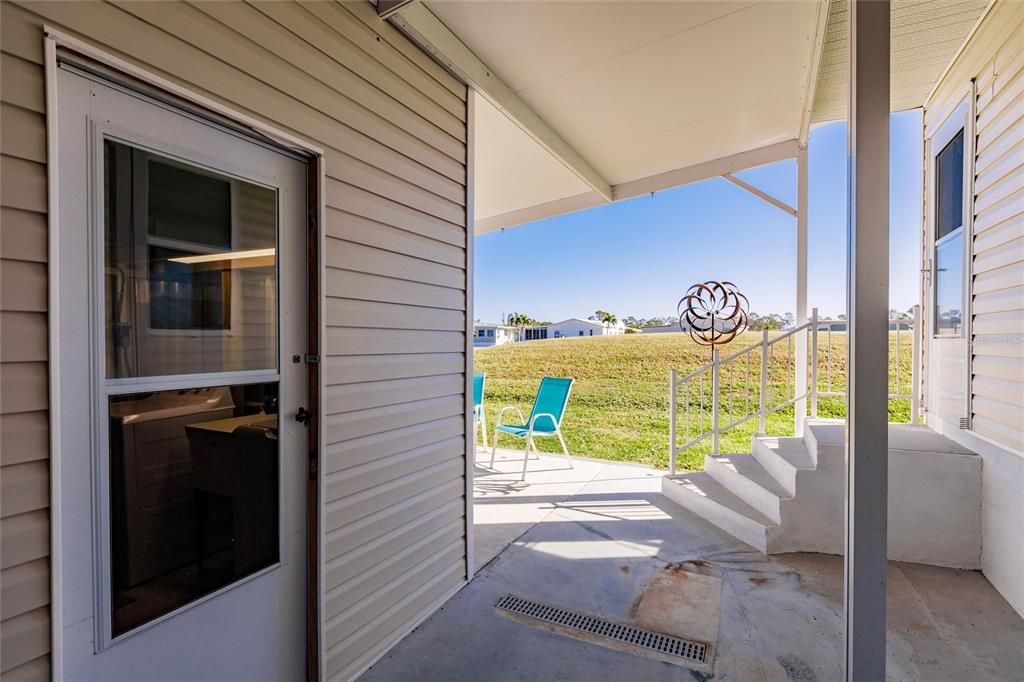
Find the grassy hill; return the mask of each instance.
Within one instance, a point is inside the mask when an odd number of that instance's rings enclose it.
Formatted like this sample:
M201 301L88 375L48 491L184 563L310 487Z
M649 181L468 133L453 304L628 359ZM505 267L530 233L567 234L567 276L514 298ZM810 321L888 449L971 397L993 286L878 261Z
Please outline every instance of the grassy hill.
M631 461L664 468L668 467L668 376L673 366L681 377L709 361L711 352L682 333L558 339L517 343L475 350L475 370L486 372L485 408L491 432L500 406L517 405L528 415L540 378L545 375L576 378L562 429L571 453L616 460ZM842 390L845 383L845 334L832 333L830 360L833 390ZM783 395L793 370L781 348L769 361L769 374L776 397ZM749 442L758 425L756 418L722 437L722 452L749 452ZM792 434L793 408L786 408L768 417L768 432L774 435ZM703 455L710 450L710 442L703 442L682 454L679 465L693 471L702 468ZM910 338L904 334L900 351L903 390L908 391L910 372ZM841 397L819 400L819 417L842 417L844 410ZM761 333L745 333L729 345L724 355L759 342ZM890 401L890 420L907 421L910 412L907 401ZM824 333L819 338L820 387L824 390L826 353ZM742 389L743 378L732 378L737 412L746 394ZM541 451L559 452L557 439L538 439ZM503 435L500 445L523 448L523 441ZM756 401L757 366L752 367L751 400ZM705 385L705 414L710 413L710 387ZM700 410L696 393L692 394L692 410ZM892 342L890 367L895 367L895 348ZM742 367L734 371L742 376Z

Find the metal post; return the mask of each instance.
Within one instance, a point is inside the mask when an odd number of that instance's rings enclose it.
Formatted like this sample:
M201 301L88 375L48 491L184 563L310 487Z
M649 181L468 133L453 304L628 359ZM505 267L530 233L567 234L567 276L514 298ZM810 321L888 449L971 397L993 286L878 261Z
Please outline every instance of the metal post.
M759 432L762 436L766 434L767 379L768 361L768 329L762 330L761 353L760 384L759 413Z
M845 538L845 675L847 682L872 682L886 679L886 604L888 461L887 398L888 394L889 164L890 72L890 2L886 0L851 0L849 7L850 74L848 232L848 356L847 500Z
M712 454L717 456L720 452L719 447L719 415L720 397L719 395L720 383L719 377L720 373L720 355L717 347L713 347L712 352Z
M920 305L913 306L912 351L911 386L911 424L917 424L920 416L920 396L919 376L921 361L921 316Z
M670 370L669 405L669 474L674 476L676 474L677 422L677 398L676 394L677 390L676 384L677 380L676 370L674 368Z
M811 340L811 368L810 403L811 417L816 418L818 414L818 310L816 307L812 309L811 318L811 328L810 332Z
M796 316L795 323L798 328L807 322L808 242L808 169L807 146L801 143L797 158L797 169L796 262L797 268L796 291ZM807 338L806 334L796 334L795 376L795 395L800 397L794 404L794 431L796 436L802 436L807 413L808 365Z

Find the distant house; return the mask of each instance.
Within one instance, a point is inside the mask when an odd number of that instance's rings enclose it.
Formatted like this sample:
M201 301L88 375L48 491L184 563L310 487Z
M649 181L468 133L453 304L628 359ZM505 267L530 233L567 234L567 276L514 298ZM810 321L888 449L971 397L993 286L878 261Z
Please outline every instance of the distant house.
M478 323L474 325L474 338L473 336L474 347L480 348L501 345L515 341L515 328L510 326L499 324Z
M683 330L677 322L672 324L656 326L644 327L638 330L644 334L667 333L681 333Z
M595 336L621 335L625 333L625 325L621 322L610 324L596 321L577 318L571 318L549 325L543 328L546 332L546 336L540 338L571 338Z

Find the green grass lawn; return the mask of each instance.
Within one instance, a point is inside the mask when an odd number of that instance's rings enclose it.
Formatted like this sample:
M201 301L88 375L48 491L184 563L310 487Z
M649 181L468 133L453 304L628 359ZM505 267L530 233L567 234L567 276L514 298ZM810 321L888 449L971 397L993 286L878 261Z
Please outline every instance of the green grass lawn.
M669 432L668 400L669 370L674 367L681 377L710 361L710 352L682 333L558 339L517 343L475 350L475 370L486 372L485 408L491 432L500 406L517 405L527 416L542 375L576 378L563 423L563 432L571 453L667 468ZM736 417L743 415L747 393L756 412L760 354L754 351L748 385L743 364L721 370L722 409L728 416L729 398ZM826 365L831 368L832 391L845 389L845 333L832 333L830 354L827 335L819 334L819 388L825 391ZM770 392L775 403L784 401L794 368L782 341L769 357ZM758 431L757 417L722 436L722 452L750 452L750 437ZM766 431L773 435L788 435L793 433L793 408L788 406L769 416ZM701 470L704 455L711 450L709 439L681 453L678 466L691 470ZM909 393L911 348L909 334L903 333L899 351L901 393ZM818 414L822 417L844 417L843 398L820 398ZM909 421L909 401L891 401L889 407L890 421ZM760 333L745 333L724 349L723 356L760 341ZM700 393L695 386L690 392L690 431L695 434L697 415L701 413ZM703 384L703 424L710 425L710 377ZM895 390L896 334L890 334L890 383ZM556 438L537 439L541 451L560 452ZM523 440L502 435L499 445L522 448ZM682 411L678 423L680 443L686 438ZM680 402L686 398L681 388Z

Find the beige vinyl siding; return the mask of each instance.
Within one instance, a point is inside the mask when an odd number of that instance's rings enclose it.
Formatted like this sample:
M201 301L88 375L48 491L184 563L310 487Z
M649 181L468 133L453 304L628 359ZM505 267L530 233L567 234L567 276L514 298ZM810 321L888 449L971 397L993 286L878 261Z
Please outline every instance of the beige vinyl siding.
M306 139L325 149L326 197L325 236L326 344L322 366L328 386L323 400L326 438L322 472L326 479L324 576L325 664L328 679L350 679L465 581L465 530L466 88L376 15L370 3L63 3L3 3L4 47L19 50L19 57L4 60L4 103L18 108L17 120L36 121L36 130L4 143L4 199L20 209L14 222L5 207L3 257L17 260L10 277L36 286L19 286L11 301L20 306L44 306L38 310L4 306L5 313L38 315L44 326L15 318L24 349L3 377L4 409L8 394L46 409L45 329L45 218L30 217L45 209L45 172L31 145L43 142L42 23L53 25L203 95ZM16 567L45 557L48 545L45 508L18 514L19 529L3 535L25 548ZM27 464L45 469L46 412L30 412L30 417L3 423L5 441L35 443L41 454ZM47 622L46 603L14 600L25 623ZM46 574L45 560L15 574L21 581ZM33 518L43 543L30 533ZM9 229L17 243L7 244Z
M47 339L46 126L41 42L32 46L22 39L15 11L4 4L0 45L0 207L0 675L5 679L47 679L50 673L49 558L49 481Z
M1005 21L1009 32L1003 41L987 51L986 60L978 69L976 79L977 101L972 302L972 429L978 433L1017 450L1024 450L1024 274L1024 13L1019 12Z

